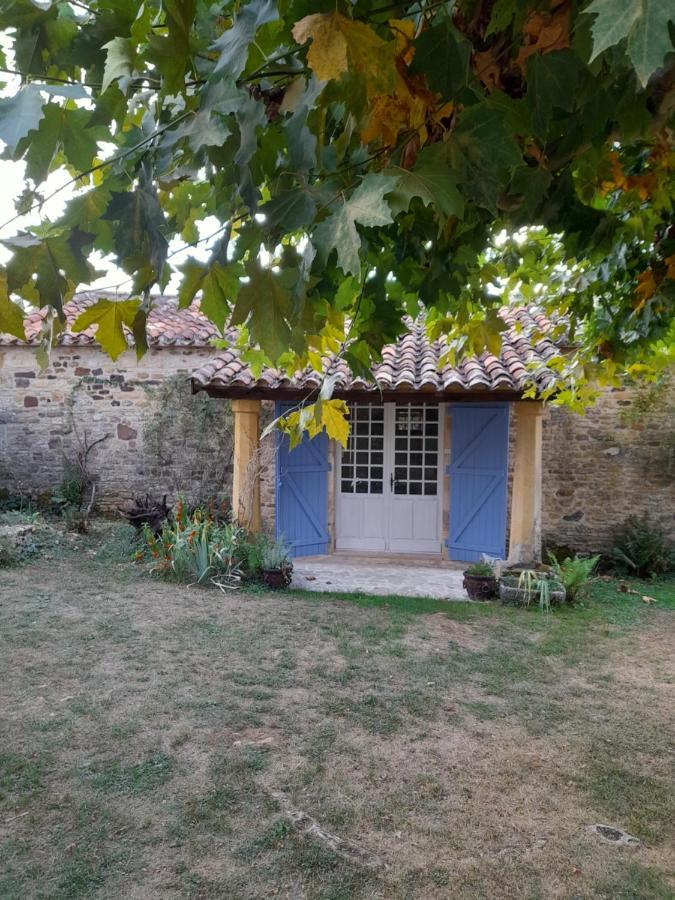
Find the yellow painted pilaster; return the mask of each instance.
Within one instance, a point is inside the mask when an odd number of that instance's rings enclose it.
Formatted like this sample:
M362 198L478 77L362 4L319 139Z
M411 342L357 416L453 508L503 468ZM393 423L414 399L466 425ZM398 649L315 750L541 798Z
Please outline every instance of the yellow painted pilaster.
M513 565L527 565L541 561L541 509L542 487L542 422L543 404L537 401L515 403L516 418L515 423L516 437L511 506L509 553L508 562Z
M232 407L234 426L234 443L232 505L233 515L236 521L250 531L256 533L261 532L260 477L260 424L261 402L257 400L232 400Z

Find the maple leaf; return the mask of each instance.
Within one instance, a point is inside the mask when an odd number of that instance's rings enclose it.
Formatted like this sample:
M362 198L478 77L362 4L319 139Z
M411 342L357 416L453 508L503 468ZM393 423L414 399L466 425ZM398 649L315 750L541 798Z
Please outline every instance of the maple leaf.
M393 219L391 209L383 198L396 188L396 179L371 172L364 179L351 197L343 201L339 209L320 224L314 231L314 241L327 257L333 248L337 251L338 264L346 274L360 274L359 250L362 242L355 224L373 226L389 224Z
M205 264L191 258L180 267L184 277L178 295L180 308L184 308L190 305L198 291L202 292L200 306L202 313L207 316L220 331L224 331L226 321L230 313L231 305L237 296L240 286L240 277L243 273L239 264L235 263L224 265L217 261Z
M348 407L345 401L341 399L326 399L310 404L279 418L275 424L285 433L289 435L291 450L301 443L306 433L313 438L325 431L328 437L339 442L342 446L346 448L349 432Z
M269 268L262 267L257 259L247 262L246 273L250 280L240 288L230 322L234 326L246 323L252 338L274 363L288 348L291 342L292 332L287 320L290 309L291 296L288 285L294 274L288 271L281 275L277 275Z
M12 155L15 151L18 143L32 130L37 128L43 115L43 102L37 85L29 84L21 89L18 93L11 97L0 99L0 140L6 144L8 150Z
M103 93L115 81L119 79L128 79L131 75L133 68L133 46L130 39L122 37L116 37L101 47L106 51L106 59L101 90Z
M348 407L345 401L340 399L321 400L321 406L319 420L320 427L325 428L328 437L339 442L343 448L346 447L349 433L348 412Z
M635 296L636 300L634 307L636 314L640 313L648 300L655 294L657 288L653 271L649 268L641 272L637 277L638 284L635 290Z
M627 51L642 85L646 86L651 75L662 65L666 55L674 51L669 32L669 22L675 21L675 12L671 4L662 0L595 0L585 10L585 14L596 15L592 26L593 46L592 60L607 49L627 38Z
M370 96L380 93L387 93L393 89L395 72L393 64L396 42L385 42L369 25L347 18L338 12L309 14L295 24L292 31L294 39L301 45L312 39L307 56L309 66L321 81L337 79L351 67L366 78L366 90Z
M523 27L523 33L528 42L521 45L516 60L517 65L524 71L528 60L534 53L546 53L570 47L570 9L567 4L563 4L553 13L535 11L528 18Z
M140 304L140 299L131 299L124 301L115 301L107 299L101 299L83 311L72 324L72 332L80 332L92 326L96 326L96 338L100 345L114 362L128 347L125 331L125 327L132 329Z
M21 340L26 340L24 325L24 312L20 307L9 299L7 285L7 281L5 275L0 275L0 334L10 334Z
M452 171L448 166L444 148L440 143L422 150L413 169L409 171L393 166L386 170L397 176L397 184L389 200L390 206L394 215L407 210L413 197L419 197L424 205L435 206L446 218L453 215L461 217L464 209L464 201L459 191Z

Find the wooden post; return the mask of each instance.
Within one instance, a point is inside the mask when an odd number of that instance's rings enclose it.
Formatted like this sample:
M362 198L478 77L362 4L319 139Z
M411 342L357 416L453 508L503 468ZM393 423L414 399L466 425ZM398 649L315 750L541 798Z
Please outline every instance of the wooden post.
M516 426L515 459L511 503L509 554L508 563L514 565L538 563L541 557L541 509L542 487L542 420L543 404L539 401L522 401L516 404Z
M259 429L261 406L260 400L233 400L231 404L234 422L234 442L232 504L233 516L236 521L250 531L256 533L261 531L260 485L259 474Z

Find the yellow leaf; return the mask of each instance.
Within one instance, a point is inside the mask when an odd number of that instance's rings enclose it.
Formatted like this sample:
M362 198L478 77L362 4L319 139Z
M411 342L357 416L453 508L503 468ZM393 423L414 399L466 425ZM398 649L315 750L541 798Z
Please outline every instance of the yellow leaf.
M636 313L640 313L646 303L656 292L656 284L652 270L649 268L639 274L637 278L638 285L635 291L635 296L636 300L633 305Z
M335 13L313 14L305 17L295 24L292 32L295 40L302 45L310 38L312 42L308 52L307 61L319 80L338 79L349 67L364 76L368 96L388 92L393 88L395 73L394 62L395 42L387 42L380 38L370 26Z
M300 444L306 431L311 439L325 430L329 438L336 440L345 448L349 432L349 424L347 420L348 408L344 400L331 399L304 406L301 410L290 413L286 416L279 419L279 428L289 435L291 450Z
M321 405L321 426L325 427L328 437L339 442L343 448L346 447L349 433L349 424L347 419L348 413L348 408L346 402L340 399L324 400Z
M308 15L294 25L292 32L294 38L300 45L311 39L312 43L309 49L307 59L309 65L315 73L318 79L324 81L338 78L348 69L347 50L347 41L341 26L341 21L344 17L337 13L329 14L318 14Z

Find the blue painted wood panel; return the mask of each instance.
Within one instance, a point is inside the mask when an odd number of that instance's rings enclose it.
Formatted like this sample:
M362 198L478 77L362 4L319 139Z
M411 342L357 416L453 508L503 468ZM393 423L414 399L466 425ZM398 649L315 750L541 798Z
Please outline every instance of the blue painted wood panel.
M328 438L325 432L311 440L306 434L301 444L290 451L288 435L277 434L276 472L276 534L278 539L283 539L290 548L294 558L328 553L329 539L327 524L328 474L330 466L328 460ZM293 405L276 403L276 413L278 417Z
M464 561L478 561L482 553L501 558L505 556L509 409L508 404L458 404L450 407L451 425L451 450L449 467L450 509L448 546L450 559Z

